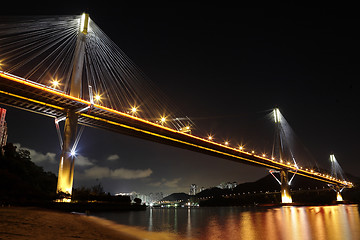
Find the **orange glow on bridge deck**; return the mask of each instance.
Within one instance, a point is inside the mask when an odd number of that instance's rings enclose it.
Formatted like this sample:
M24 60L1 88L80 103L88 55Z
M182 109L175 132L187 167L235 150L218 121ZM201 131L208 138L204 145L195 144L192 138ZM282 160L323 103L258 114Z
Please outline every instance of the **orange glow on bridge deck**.
M93 107L140 122L174 133L198 140L208 144L244 154L246 155L256 157L263 162L258 161L210 148L198 145L152 132L144 130L102 118L89 115L90 114L80 113L82 116L126 128L163 138L176 142L206 150L211 152L215 152L223 155L264 166L270 168L274 168L278 169L285 168L294 173L295 172L300 175L322 181L333 184L335 183L343 185L351 188L353 183L333 178L330 176L319 173L312 170L299 168L288 163L284 163L282 160L278 161L273 158L269 158L264 155L256 155L254 151L250 152L244 151L243 145L237 148L229 146L229 140L222 144L215 142L213 136L210 136L206 138L202 138L191 134L173 129L164 125L166 118L164 117L161 118L160 124L152 122L134 115L135 110L129 114L97 104L93 104ZM25 85L51 93L61 97L91 106L91 102L86 100L71 96L61 91L11 74L0 71L0 77L8 79ZM62 110L65 110L61 107L14 94L0 91L0 93L23 99Z

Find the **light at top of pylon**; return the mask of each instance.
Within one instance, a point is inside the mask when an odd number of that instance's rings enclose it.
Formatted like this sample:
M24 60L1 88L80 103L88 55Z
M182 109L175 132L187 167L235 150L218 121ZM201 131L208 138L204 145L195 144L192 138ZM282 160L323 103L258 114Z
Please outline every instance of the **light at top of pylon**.
M134 115L137 111L137 108L136 107L132 107L131 111Z
M280 112L278 108L275 108L273 111L274 119L275 123L279 123L281 120L281 116Z
M89 14L85 13L84 12L81 16L80 23L80 32L84 33L82 34L87 34L88 30L89 20Z
M330 156L330 160L331 162L335 162L336 160L334 154L331 154Z
M161 117L161 123L165 123L166 122L166 118L165 117Z

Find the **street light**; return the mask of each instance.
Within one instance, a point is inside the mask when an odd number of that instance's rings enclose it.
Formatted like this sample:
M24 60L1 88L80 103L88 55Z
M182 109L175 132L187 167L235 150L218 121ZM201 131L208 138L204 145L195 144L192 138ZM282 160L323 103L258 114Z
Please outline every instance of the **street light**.
M56 89L58 87L59 87L60 84L58 80L53 80L52 82L51 80L52 87Z
M166 122L166 118L164 117L165 116L161 117L160 121L162 125L163 124Z
M101 99L101 96L98 94L95 95L95 100L98 101L102 100Z
M76 154L75 150L71 150L70 155L73 157L75 157Z

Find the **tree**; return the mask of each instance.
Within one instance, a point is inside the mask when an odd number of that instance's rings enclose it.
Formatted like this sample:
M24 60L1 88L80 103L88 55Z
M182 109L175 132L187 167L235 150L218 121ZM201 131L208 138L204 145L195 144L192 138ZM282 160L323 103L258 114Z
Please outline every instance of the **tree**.
M136 205L141 205L142 200L139 198L135 198L134 201Z
M98 184L91 187L91 194L97 196L103 195L105 194L104 191L103 187L101 183Z
M57 179L56 175L50 172L45 172L42 167L37 166L31 159L30 153L28 150L20 149L19 150L11 143L9 143L3 147L4 151L4 155L0 157L0 174L1 178L0 185L0 202L5 201L10 203L21 202L28 202L50 201L56 198L56 189Z

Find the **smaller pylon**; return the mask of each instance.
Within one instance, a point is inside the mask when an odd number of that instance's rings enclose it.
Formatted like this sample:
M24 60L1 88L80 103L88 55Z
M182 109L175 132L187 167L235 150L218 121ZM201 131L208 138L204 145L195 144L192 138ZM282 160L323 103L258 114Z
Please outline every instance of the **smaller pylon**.
M341 192L337 192L337 202L343 202L343 198L342 197Z
M282 204L285 204L292 203L292 199L290 191L288 176L288 170L286 169L281 169L280 172L280 179L281 181L278 180L281 186L281 198ZM282 121L282 116L279 109L277 108L276 107L273 111L274 119L276 126L276 134L278 141L279 147L279 151L280 159L284 159L283 147L282 142L283 142L281 138L282 126L281 127ZM293 178L296 175L294 174ZM273 174L272 175L275 177Z
M281 203L284 204L292 203L292 199L290 191L290 187L289 186L291 181L291 179L289 183L288 178L288 170L284 169L283 169L279 171L271 170L269 171L270 173L280 185L281 187ZM280 180L273 174L275 173L280 173Z
M344 201L342 196L341 193L344 188L340 188L339 186L336 186L334 190L336 191L336 201L338 202L342 202Z

